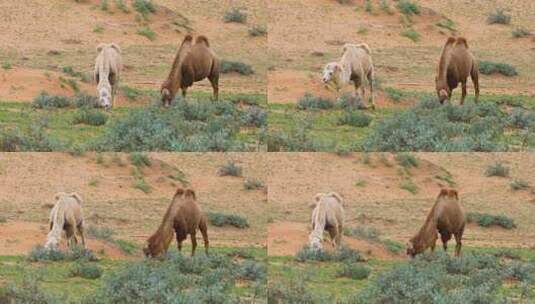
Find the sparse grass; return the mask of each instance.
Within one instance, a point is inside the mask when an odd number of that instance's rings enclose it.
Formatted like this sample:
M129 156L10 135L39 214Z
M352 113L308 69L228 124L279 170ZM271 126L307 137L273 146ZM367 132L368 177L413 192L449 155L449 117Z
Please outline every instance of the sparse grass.
M498 8L494 11L489 13L487 20L488 24L506 24L504 25L510 24L512 17L503 10Z
M244 229L249 228L249 224L246 218L235 214L228 214L216 212L208 212L207 215L209 223L217 227L232 226L240 229Z
M497 162L493 164L488 166L485 172L485 176L490 177L492 176L505 177L509 176L509 173L510 169L499 162Z
M71 250L65 252L55 248L46 248L42 246L38 245L39 246L34 246L28 255L28 260L32 262L49 261L72 261L76 260L97 261L98 259L91 250L80 247L76 247Z
M103 33L104 31L104 27L102 25L98 24L93 28L93 32L96 33Z
M467 222L474 222L483 227L498 226L502 227L506 229L511 229L516 228L516 224L515 224L513 219L510 218L505 215L494 215L482 213L473 212L469 212L466 216Z
M497 73L510 77L518 75L518 73L515 67L506 63L502 63L483 60L479 62L479 70L482 74L489 75Z
M515 38L521 38L526 37L531 35L531 32L527 29L522 27L518 27L512 30L512 36Z
M122 240L118 239L120 240L115 240L114 243L120 248L122 252L126 254L131 255L135 253L137 249L137 246L133 243L129 241L125 240Z
M412 1L410 0L399 0L397 6L398 10L403 14L408 16L415 15L419 15L420 13L420 9L418 5Z
M405 248L405 246L401 243L396 241L390 240L386 239L388 240L384 240L383 243L386 249L391 252L395 254L399 254L403 252Z
M116 8L118 9L124 13L130 13L130 10L124 0L115 0Z
M80 109L76 114L73 120L73 124L85 124L93 126L99 126L103 125L107 122L108 118L108 115L98 110L94 110L83 108L85 109Z
M529 184L527 181L520 179L514 179L510 184L511 189L514 190L523 190L529 188Z
M133 184L132 185L133 188L140 190L146 194L150 193L152 191L152 187L142 178L136 178Z
M334 107L334 103L329 99L317 96L315 96L309 93L305 93L305 95L299 100L297 105L297 109L303 110L312 109L330 109Z
M247 22L247 14L244 12L239 8L234 7L229 10L225 12L223 19L224 21L228 23L232 22L237 23L241 23L243 24Z
M356 182L355 185L357 187L365 187L367 185L367 181L365 180L360 180Z
M248 32L250 36L255 37L262 36L266 36L267 34L267 27L263 25L253 25L249 30Z
M251 65L244 63L236 61L221 60L221 73L228 73L235 72L245 76L249 75L254 74L254 71Z
M364 257L358 251L348 247L342 247L338 249L333 253L331 253L321 249L315 249L306 245L297 252L295 257L296 261L301 262L318 261L325 262L329 261L348 262L360 262L365 261Z
M136 100L143 95L143 92L140 90L136 88L131 87L126 85L122 86L121 85L120 89L123 95L129 100L134 101Z
M109 9L108 0L100 0L99 8L103 11L108 11Z
M7 62L3 63L2 64L2 69L7 70L13 69L12 68L12 64Z
M453 178L450 174L444 174L442 175L435 175L434 177L439 180L445 181L451 188L451 186L455 186L456 184Z
M249 190L253 190L260 189L264 187L264 183L260 180L255 178L249 178L245 180L244 185L244 189Z
M143 36L152 41L154 41L156 38L156 33L148 26L142 26L144 27L140 27L137 31L137 34Z
M133 6L135 10L139 13L145 18L150 14L152 13L152 14L156 13L156 8L154 4L153 4L151 0L134 0L133 2Z
M50 95L46 92L41 92L35 99L34 97L33 104L32 102L33 107L41 109L44 108L65 108L70 106L71 104L68 98L67 98L63 96L54 95Z
M416 157L408 153L398 153L395 158L399 165L406 168L414 167L418 167L418 161Z
M349 125L354 127L358 127L360 128L369 126L372 121L372 117L366 114L361 111L349 111L343 116L339 119L338 124L343 125Z
M413 194L416 194L418 191L418 187L409 179L405 179L401 181L399 187Z
M100 227L91 225L87 230L88 235L89 235L97 239L108 241L110 241L113 239L113 235L115 234L114 230L108 227Z
M94 178L95 179L91 179L88 183L89 186L93 187L97 187L99 184L99 180Z
M223 165L218 168L218 176L233 176L238 177L242 175L242 168L231 161L230 160L227 164Z
M446 29L453 33L456 32L456 29L454 21L448 18L444 18L446 19L441 19L440 21L436 23L436 26Z
M408 28L407 28L403 31L400 34L400 35L409 39L413 41L414 42L418 42L420 39L420 35L414 28L410 27Z
M344 229L344 235L355 237L359 238L360 239L366 240L374 242L380 242L380 232L376 229L372 227L361 225L362 226L353 227Z
M74 277L80 277L86 279L90 279L92 280L97 279L101 277L103 272L98 266L91 263L83 262L78 262L73 265L73 266L70 271L69 276Z
M370 268L364 265L356 263L355 263L348 262L344 263L342 268L338 273L338 277L345 277L350 278L354 280L362 280L368 278L371 272Z
M365 35L368 33L368 28L364 26L361 25L361 27L360 25L357 31L358 34Z
M394 13L390 4L389 0L380 0L379 5L381 10L389 15L393 15Z
M3 216L0 215L0 223L6 223L7 221L7 217Z
M364 6L364 10L368 13L373 13L373 5L371 1L372 0L365 0Z
M129 159L131 164L136 167L140 168L144 167L148 167L152 166L152 163L148 154L141 152L133 152L129 154Z

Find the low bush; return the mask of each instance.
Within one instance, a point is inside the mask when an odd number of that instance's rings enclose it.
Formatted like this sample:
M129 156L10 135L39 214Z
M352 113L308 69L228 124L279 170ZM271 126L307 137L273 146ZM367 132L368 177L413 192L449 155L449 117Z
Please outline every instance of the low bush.
M266 36L267 34L267 30L266 26L262 25L255 25L251 27L248 32L250 36L255 37L262 36Z
M338 276L341 277L345 277L350 278L356 280L362 280L368 278L371 272L371 269L367 266L355 263L349 263L344 263L342 269L338 272Z
M130 255L132 255L138 248L135 244L129 241L118 239L120 240L115 240L114 243L120 248L123 253Z
M140 190L144 193L147 194L151 192L152 191L152 187L146 182L144 178L140 177L139 177L135 179L132 185L133 188Z
M312 248L306 245L297 252L295 257L298 262L317 261L325 262L326 261L351 262L360 262L365 261L364 257L357 251L348 247L342 247L338 249L333 253L331 253L322 249L318 249Z
M138 35L143 36L152 41L156 39L156 34L151 28L147 26L143 26L138 29L137 32Z
M535 127L535 113L532 111L525 110L520 108L514 108L510 113L508 119L508 126L515 128L526 129L530 129Z
M492 176L505 177L509 176L509 173L510 169L502 164L502 163L497 162L487 167L485 172L485 176L490 177Z
M330 99L321 97L315 96L309 93L305 93L305 95L298 101L297 108L301 110L314 109L330 109L334 107L334 104Z
M406 168L414 167L418 167L418 161L416 157L408 153L398 153L395 158L399 165L400 165Z
M305 284L305 278L298 278L285 282L276 281L272 283L270 279L268 291L268 300L270 304L287 303L325 303L329 303L333 300L328 296L317 295L311 292L311 288ZM348 0L338 0L341 1L350 1Z
M420 9L418 5L412 1L410 0L402 0L398 1L397 6L398 9L401 13L409 16L414 15L419 15L420 13Z
M418 42L420 39L420 35L414 28L410 27L401 32L400 35L409 39L413 41L414 42Z
M258 128L262 127L266 127L267 125L268 118L267 111L260 107L256 106L252 106L247 108L242 114L243 124L246 125L256 127Z
M46 292L39 286L38 277L33 274L25 274L21 283L17 284L13 282L7 284L6 288L0 288L0 303L12 303L19 304L17 303L32 304L66 303L66 298L58 295Z
M247 190L254 190L259 189L264 187L264 183L261 180L253 178L249 178L245 180L244 184L244 188Z
M238 270L238 277L244 280L255 281L265 281L267 278L267 271L265 265L251 260L245 260L240 266Z
M71 103L75 106L81 108L96 108L100 107L98 99L96 96L89 95L84 93L79 93L72 99Z
M61 151L65 151L65 144L49 136L46 131L44 123L39 122L31 124L27 129L22 130L17 128L9 129L11 128L0 127L0 151L7 152L16 152L23 151L27 152L32 151L44 152Z
M216 212L208 212L207 215L209 223L217 227L232 226L241 229L249 228L249 224L246 218L238 215L232 214L227 214Z
M296 124L296 127L284 132L282 131L272 131L267 133L263 139L267 144L269 152L294 151L295 152L309 152L332 151L332 145L326 144L320 141L314 136L310 134L311 122L306 120L301 123Z
M225 22L230 23L230 22L239 23L246 23L247 21L247 14L240 9L241 8L235 8L235 7L225 12L225 13L223 18Z
M516 223L515 225L514 220L504 215L493 215L482 213L470 212L466 214L466 218L469 223L474 222L483 227L498 226L502 227L506 229L511 229L516 228Z
M511 189L514 190L521 190L529 188L529 184L527 181L520 179L514 179L510 184Z
M503 9L497 9L494 11L489 13L487 20L488 24L510 24L512 18L511 15L507 14Z
M39 245L34 247L33 247L28 256L28 260L32 262L45 261L71 261L78 260L97 261L98 259L91 250L84 248L80 247L76 247L65 252L60 250L56 248L46 248L43 246Z
M409 179L405 179L401 181L399 185L400 188L405 190L413 194L416 194L418 191L418 187Z
M386 239L388 240L384 240L383 243L386 249L391 252L395 254L399 254L403 252L405 250L405 246L401 243L396 241L390 240Z
M89 226L87 230L88 235L89 235L98 239L110 241L108 240L112 240L114 233L113 229L106 227Z
M254 70L251 65L244 63L236 61L234 61L222 60L220 69L221 73L229 73L234 72L238 73L242 75L250 75L254 74Z
M519 38L526 37L531 35L531 33L528 29L520 27L516 28L512 31L512 36L515 38Z
M223 165L218 168L218 175L221 176L233 176L237 177L242 175L242 168L231 161L230 160L227 164Z
M356 237L362 239L377 242L381 241L380 240L380 231L372 227L366 226L364 226L360 225L362 226L352 227L344 229L344 234L348 236Z
M129 159L131 164L136 167L140 168L144 167L148 167L152 166L152 163L148 154L141 152L133 152L129 154Z
M372 117L360 111L351 111L344 113L344 114L338 121L339 126L340 125L347 125L355 127L365 127L369 126L372 120Z
M483 60L479 62L479 70L482 74L489 75L497 73L501 74L505 76L509 76L509 77L518 75L518 73L515 67L506 63L502 63Z
M71 105L70 101L67 97L56 95L50 95L46 92L41 92L38 96L34 98L33 103L32 102L33 107L42 109L43 108L65 108L70 106Z
M106 124L106 123L108 119L108 115L98 110L82 109L75 114L73 121L73 124L85 124L93 126L100 126Z
M151 0L134 0L133 2L133 6L135 10L143 16L145 17L150 14L152 13L156 13L156 8L154 4L153 4Z
M102 270L96 265L90 263L82 262L76 262L72 267L69 273L70 277L79 277L87 279L96 279L101 277L102 275Z

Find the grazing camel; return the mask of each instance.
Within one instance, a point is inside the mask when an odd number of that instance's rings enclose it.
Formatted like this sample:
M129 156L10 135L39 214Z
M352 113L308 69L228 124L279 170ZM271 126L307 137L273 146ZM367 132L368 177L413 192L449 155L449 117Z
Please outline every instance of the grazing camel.
M458 198L458 192L453 189L442 189L424 224L416 235L410 239L407 249L407 254L412 257L423 252L429 247L433 253L438 237L437 231L441 236L444 250L447 251L447 243L454 235L456 243L455 255L459 257L461 250L462 240L465 224L465 215Z
M170 72L167 78L161 86L161 99L165 107L169 106L179 89L181 89L183 97L186 97L187 88L193 85L193 83L208 78L213 88L213 99L218 101L219 95L219 84L220 62L213 50L210 47L208 39L204 36L198 36L195 41L195 44L192 45L193 37L188 34L184 39L176 55Z
M66 233L67 244L69 248L76 246L78 242L75 235L78 234L81 238L82 244L85 249L84 223L84 219L82 211L82 198L76 193L66 193L60 192L55 195L56 202L50 213L49 226L49 232L47 236L47 240L45 244L45 248L50 248L57 247L60 242L63 229Z
M309 236L309 247L316 249L321 249L322 247L323 234L324 230L328 231L330 236L332 245L335 247L340 247L343 230L344 220L343 200L341 196L333 191L329 193L318 193L315 197L315 203L310 206L314 206L311 220L312 224L312 231Z
M367 79L370 89L371 108L375 109L373 84L374 80L374 68L371 54L371 50L368 45L364 43L358 44L345 44L343 47L343 54L340 61L328 63L323 70L322 80L326 85L333 84L337 91L347 85L352 81L354 83L355 95L357 95L360 88L360 96L364 101L365 95L365 89L363 85L365 79Z
M462 37L455 38L450 36L447 41L442 50L438 68L438 73L435 79L436 91L441 105L445 101L451 99L452 92L461 82L462 90L461 105L463 104L467 93L466 87L468 76L470 76L474 85L475 93L475 101L477 102L479 98L479 73L477 60L470 51L466 39Z
M195 192L189 188L185 190L178 188L171 203L168 208L160 225L156 232L147 240L147 245L143 250L145 255L149 257L156 257L166 253L173 237L173 231L176 236L178 250L181 251L182 247L182 242L186 239L188 234L191 236L192 248L191 255L194 256L197 245L196 234L197 228L201 231L204 242L205 252L208 254L209 243L207 231L207 221L204 214L196 200Z
M94 79L97 84L97 94L99 98L100 105L107 110L113 106L114 99L118 86L120 75L122 68L121 48L115 43L109 44L98 44L97 49L98 55L96 59L94 71Z

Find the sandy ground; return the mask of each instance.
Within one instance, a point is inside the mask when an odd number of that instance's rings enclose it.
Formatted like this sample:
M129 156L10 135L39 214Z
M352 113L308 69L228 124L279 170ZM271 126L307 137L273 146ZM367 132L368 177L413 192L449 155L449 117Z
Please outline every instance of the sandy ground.
M535 207L535 190L512 191L509 185L513 178L525 180L531 185L535 184L534 165L535 155L516 153L472 153L415 153L420 165L405 172L391 154L357 154L347 157L342 157L328 153L270 153L269 157L271 166L270 170L268 199L271 219L268 236L269 253L275 255L293 254L307 242L311 210L308 206L317 192L337 191L345 198L346 226L352 227L363 225L375 228L380 231L380 237L405 243L419 229L442 187L448 186L446 182L436 178L450 172L459 192L462 204L466 212L477 212L506 215L513 218L518 227L512 230L497 228L482 228L470 223L465 231L464 244L471 246L508 247L535 247L535 222L532 217ZM497 161L511 168L510 177L486 177L484 173L487 166ZM400 182L408 177L417 186L418 192L414 194L400 188ZM355 245L364 252L369 249ZM369 158L369 164L364 164L364 158Z
M168 166L174 166L184 172L190 187L196 191L198 200L202 207L206 211L236 214L246 217L251 227L247 229L209 227L210 242L215 246L266 246L267 218L266 189L245 190L243 184L246 178L256 178L265 182L267 170L263 155L251 153L232 154L212 153L197 154L193 153L151 153L152 167L142 169L144 179L151 187L151 192L146 194L132 186L135 180L132 174L133 167L129 162L127 154L121 155L121 166L112 161L112 154L103 154L102 164L97 164L95 153L79 157L58 153L0 153L0 214L8 221L0 226L0 254L23 254L32 246L44 243L50 205L54 203L53 198L54 194L59 191L80 193L84 200L84 211L88 226L109 227L116 232L115 238L130 240L141 245L158 226L176 189L181 183L167 177L174 172ZM233 161L243 169L243 177L220 177L217 173L218 167L225 164L229 161ZM92 241L98 247L102 245L97 241ZM20 231L16 227L24 227Z

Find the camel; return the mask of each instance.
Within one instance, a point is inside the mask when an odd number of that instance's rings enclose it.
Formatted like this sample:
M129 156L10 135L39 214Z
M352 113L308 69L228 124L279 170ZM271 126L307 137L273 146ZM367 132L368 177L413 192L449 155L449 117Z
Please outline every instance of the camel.
M204 242L205 253L208 254L209 243L207 231L207 221L204 214L196 200L196 196L194 191L190 189L185 190L178 188L171 203L168 208L160 225L156 232L147 240L147 246L142 250L147 257L157 257L163 254L165 255L172 240L174 230L176 237L178 250L181 251L182 247L182 242L186 239L188 234L191 236L192 248L191 255L194 256L197 245L196 234L197 228L201 231Z
M437 198L435 203L428 215L424 224L416 235L410 239L407 249L407 254L413 257L423 252L429 247L433 253L438 237L438 233L440 234L444 250L447 251L447 243L453 234L456 242L455 255L459 257L461 250L462 240L465 224L465 217L464 212L459 202L458 193L455 189L442 189Z
M192 46L193 36L187 35L184 39L176 55L170 72L167 78L163 83L161 87L161 99L164 106L169 106L177 93L181 88L183 97L186 98L187 89L193 85L193 83L208 78L213 88L213 100L219 100L219 85L220 63L219 59L211 48L208 39L204 36L198 36Z
M97 49L98 55L96 59L94 71L94 79L97 84L97 94L99 98L100 105L107 110L113 106L114 99L118 86L120 75L122 68L121 48L115 43L109 44L98 44Z
M468 76L470 76L474 85L475 93L475 101L478 102L479 96L479 70L477 60L470 51L466 39L462 37L455 38L450 36L442 50L438 68L438 72L435 79L436 91L441 105L447 100L451 100L452 91L456 88L460 81L462 88L462 95L460 104L463 105L467 93L466 86Z
M77 233L81 238L83 247L85 248L84 221L82 210L82 198L76 193L68 193L60 192L55 195L56 202L50 213L49 226L49 232L47 236L47 240L45 244L45 248L57 248L60 242L63 229L66 232L67 246L71 248L77 245L78 241L76 238Z
M328 193L318 193L315 197L315 203L310 206L314 207L311 220L312 224L312 231L309 236L309 246L314 249L322 249L323 231L328 230L331 240L331 244L336 248L341 246L341 239L343 231L344 219L343 199L340 195L334 192Z
M360 96L364 101L365 93L365 89L363 85L365 79L367 79L370 89L371 108L375 109L373 84L374 80L374 68L370 48L366 43L354 44L348 44L343 45L343 54L339 62L331 62L326 65L323 71L322 82L327 85L334 85L337 92L352 81L354 83L355 95L357 95L360 88Z

